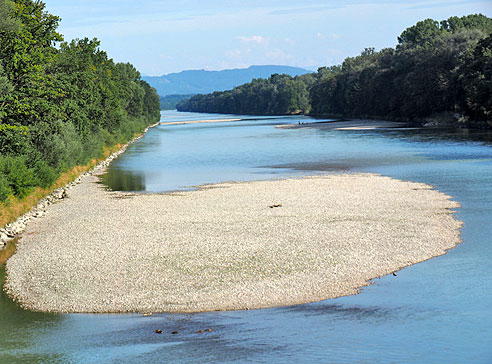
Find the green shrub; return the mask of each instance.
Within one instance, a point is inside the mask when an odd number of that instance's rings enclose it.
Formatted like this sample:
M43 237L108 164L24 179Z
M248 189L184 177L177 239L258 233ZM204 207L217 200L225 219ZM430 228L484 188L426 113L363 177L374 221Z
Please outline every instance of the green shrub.
M28 136L28 128L24 126L18 126L6 124L0 124L0 155L15 154L17 155L26 153L30 148Z
M4 202L7 200L8 196L12 194L12 191L10 187L9 183L7 179L4 175L0 173L0 202Z
M36 184L36 180L34 177L33 170L27 167L25 161L25 157L21 157L7 156L0 160L0 174L3 174L15 196L22 198L28 194Z
M83 158L81 162L83 164L87 163L94 158L98 158L102 157L103 153L104 141L100 134L101 133L95 133L87 136L83 141Z
M36 125L31 128L31 132L33 140L32 142L36 147L42 157L41 159L49 166L58 171L62 171L67 170L81 162L84 158L84 149L81 138L71 122L64 123L58 122L53 127L54 130L50 130L42 123Z
M75 128L73 124L69 122L63 125L60 132L60 139L64 146L64 150L63 154L59 156L59 161L58 165L64 170L70 169L72 167L79 164L83 161L84 155L84 149L81 138Z
M114 136L105 129L101 129L100 134L105 146L110 147L116 144L116 140Z
M66 148L65 144L60 136L56 134L51 134L53 135L46 136L43 141L40 149L44 159L48 165L56 168L63 169L66 163Z
M44 188L48 188L55 181L59 175L54 168L49 166L45 161L39 160L34 166L34 171L36 179L36 184Z

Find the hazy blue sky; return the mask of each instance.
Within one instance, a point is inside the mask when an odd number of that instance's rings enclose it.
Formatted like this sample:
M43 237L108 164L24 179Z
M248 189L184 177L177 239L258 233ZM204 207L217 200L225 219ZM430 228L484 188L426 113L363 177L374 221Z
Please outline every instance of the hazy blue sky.
M66 40L85 37L96 37L101 40L103 49L116 61L131 62L145 75L160 75L187 69L207 69L242 68L250 65L277 64L305 67L313 69L319 66L338 64L346 57L357 55L366 47L384 48L394 46L398 35L406 28L425 18L441 20L454 15L460 16L475 13L492 16L492 0L345 0L184 0L180 1L150 0L140 2L133 0L45 0L49 12L62 18L60 29Z

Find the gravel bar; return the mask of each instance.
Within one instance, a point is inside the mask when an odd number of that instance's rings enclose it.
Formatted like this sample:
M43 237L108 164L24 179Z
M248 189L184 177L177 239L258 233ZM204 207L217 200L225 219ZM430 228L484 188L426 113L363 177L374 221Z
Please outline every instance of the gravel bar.
M158 194L137 194L109 191L99 184L97 175L84 176L79 184L70 189L66 198L49 206L43 217L33 220L26 228L17 246L17 251L7 263L6 292L26 308L37 311L62 312L193 312L258 308L305 303L357 293L369 280L442 254L460 242L460 223L452 212L459 204L427 184L402 181L375 174L334 174L302 178L209 185L193 191Z
M285 129L321 129L344 130L368 130L379 129L408 127L408 123L400 122L366 119L355 119L353 120L345 120L317 121L303 122L300 124L285 124L277 125L276 128Z

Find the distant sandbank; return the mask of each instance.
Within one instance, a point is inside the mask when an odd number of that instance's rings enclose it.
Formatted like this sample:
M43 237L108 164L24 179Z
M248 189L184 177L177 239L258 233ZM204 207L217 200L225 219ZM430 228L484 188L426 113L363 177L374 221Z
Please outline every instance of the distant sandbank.
M214 119L194 120L177 121L169 122L159 122L160 125L180 125L189 124L206 123L225 122L229 122L245 120L246 119L236 118L231 118L229 119Z
M365 119L344 120L340 121L336 120L318 121L311 121L311 119L303 119L297 124L285 124L277 125L276 128L288 129L311 128L325 129L344 130L367 130L383 128L394 128L407 126L408 124L401 122L397 122L377 120ZM213 123L243 121L250 121L253 119L247 118L230 118L226 119L213 119L193 120L189 120L166 122L160 122L159 125L183 125L188 124Z
M319 121L305 122L304 120L299 124L291 124L277 125L276 128L292 129L305 128L330 129L337 130L368 130L384 128L393 128L404 127L408 125L407 123L389 121L365 119L353 119L355 120L331 121Z
M145 195L106 191L95 176L87 176L68 192L68 198L49 206L45 215L29 224L18 244L17 251L7 263L6 291L24 307L39 311L62 312L191 312L258 308L297 304L357 293L370 279L391 273L403 267L443 254L460 242L460 223L451 211L460 205L426 184L401 181L374 174L340 174L293 179L211 185L192 191L165 194Z

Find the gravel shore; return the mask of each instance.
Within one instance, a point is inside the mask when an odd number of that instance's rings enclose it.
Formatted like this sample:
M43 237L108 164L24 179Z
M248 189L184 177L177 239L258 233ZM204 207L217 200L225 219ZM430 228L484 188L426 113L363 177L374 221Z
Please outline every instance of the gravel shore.
M46 214L28 225L17 246L17 251L8 262L5 290L24 307L39 311L62 312L191 312L256 308L296 304L353 294L371 279L442 254L460 242L459 229L462 223L455 219L452 210L460 205L426 184L401 181L373 174L337 174L295 179L222 184L206 186L195 191L147 195L106 191L95 176L84 176L79 184L69 190L67 198L48 207Z
M321 129L344 130L365 130L406 127L408 123L389 121L366 119L353 119L355 120L333 121L321 121L307 122L299 124L289 124L277 125L276 128L285 129L304 129L308 128L313 129Z
M161 122L158 124L163 125L180 125L189 124L208 123L229 122L245 120L247 120L248 119L234 118L231 118L227 119L214 119L194 120L177 121L165 122Z

